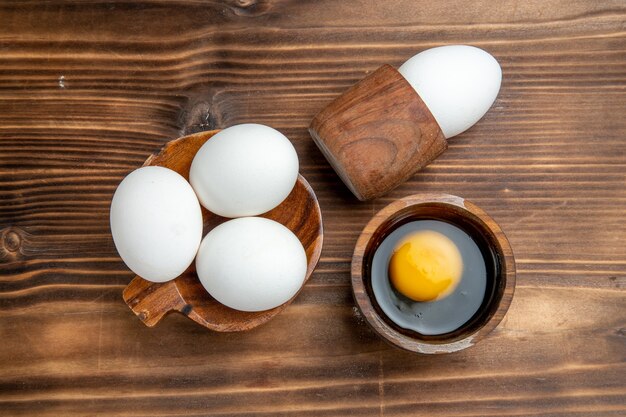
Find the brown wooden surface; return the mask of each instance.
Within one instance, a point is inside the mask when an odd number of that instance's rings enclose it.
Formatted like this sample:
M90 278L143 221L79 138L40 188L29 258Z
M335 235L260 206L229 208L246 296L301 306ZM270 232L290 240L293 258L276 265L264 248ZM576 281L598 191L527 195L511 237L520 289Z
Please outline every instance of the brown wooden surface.
M211 330L227 332L246 331L266 323L290 305L310 278L320 258L323 241L323 228L320 208L314 192L306 180L300 174L292 191L282 203L260 217L268 218L284 225L296 235L304 247L307 258L307 270L303 285L298 293L287 302L272 309L258 312L248 312L232 309L218 302L204 289L197 276L195 262L182 274L174 280L166 283L152 283L137 275L123 291L123 299L143 323L150 327L155 325L171 312L179 312ZM197 152L218 130L194 133L171 141L145 161L144 166L162 166L172 169L188 180L191 164ZM202 207L202 213L205 235L215 227L231 219L219 216Z
M403 76L392 66L384 64L330 103L314 116L309 129L312 138L345 184L359 200L365 201L384 196L411 177L447 149L447 142L439 125L421 98Z
M595 1L326 1L234 0L173 2L3 2L0 7L0 414L4 416L163 416L170 415L271 416L284 415L333 416L623 416L626 412L626 31L626 5L623 0ZM242 122L266 123L284 132L297 147L302 172L317 192L325 222L325 245L318 269L296 301L273 321L245 334L214 333L180 316L170 316L153 329L143 326L122 301L121 291L133 276L117 255L109 232L108 207L116 184L163 144L185 132L205 130ZM511 243L518 263L517 291L508 314L493 334L472 348L447 356L421 357L389 347L370 331L355 311L350 291L350 259L358 234L374 212L393 200L419 191L445 192L462 196L480 205L501 225ZM490 51L502 63L504 84L492 109L478 125L450 141L449 149L425 170L384 198L360 204L339 180L306 132L312 116L341 92L385 62L397 66L419 50L448 43L470 43Z

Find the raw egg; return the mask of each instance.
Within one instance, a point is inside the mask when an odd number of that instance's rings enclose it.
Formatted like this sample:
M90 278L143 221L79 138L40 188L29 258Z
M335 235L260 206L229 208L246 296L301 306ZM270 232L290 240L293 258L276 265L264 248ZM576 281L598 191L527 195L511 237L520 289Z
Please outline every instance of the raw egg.
M425 335L442 335L457 330L473 319L485 299L488 283L493 280L492 261L487 261L483 247L484 243L480 236L445 221L420 219L400 225L385 237L375 251L370 269L372 289L376 303L388 319L401 328Z
M447 45L426 50L417 54L405 62L398 70L414 89L426 105L439 125L444 135L448 139L459 134L468 129L483 117L495 100L501 85L502 73L499 63L491 54L479 48L467 45Z
M147 280L155 282L163 282L176 278L192 263L201 241L203 226L200 204L190 184L178 173L167 168L155 166L149 166L137 169L124 178L116 190L112 200L110 212L110 224L114 243L123 261L134 273Z
M233 218L259 215L276 207L290 194L297 180L299 165L297 154L289 139L273 128L259 124L240 124L225 129L217 133L200 148L193 160L190 170L190 182L202 205L208 210L221 216Z
M452 241L444 235L436 231L426 230L411 234L397 245L389 263L389 276L393 285L400 293L414 301L425 302L443 298L450 294L457 286L460 280L463 268L460 251Z
M204 287L218 302L237 310L254 312L271 309L284 303L293 297L300 289L305 279L307 268L307 259L305 251L297 236L279 222L259 217L246 217L228 221L211 230L202 241L196 260L196 267L199 278Z

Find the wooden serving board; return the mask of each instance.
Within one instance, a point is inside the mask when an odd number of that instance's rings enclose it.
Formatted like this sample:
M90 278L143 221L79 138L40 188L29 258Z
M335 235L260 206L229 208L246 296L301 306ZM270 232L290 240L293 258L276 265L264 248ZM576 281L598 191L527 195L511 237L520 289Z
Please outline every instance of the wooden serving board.
M0 415L5 416L347 416L622 416L626 414L626 36L624 1L434 1L406 0L308 1L270 0L83 2L35 0L0 4ZM317 193L324 220L324 247L318 268L294 303L265 325L244 333L213 333L181 316L172 314L152 329L141 324L120 297L133 275L118 257L109 231L109 205L117 183L167 141L195 131L216 129L243 122L267 123L292 139L301 161L300 171ZM418 192L453 193L476 203L497 221L510 240L518 266L516 295L501 326L474 347L452 355L424 357L391 348L372 333L355 309L350 287L350 261L358 234L374 213L393 200ZM389 195L365 204L357 201L336 176L306 131L313 115L343 91L385 62L396 67L421 49L452 43L469 43L489 50L502 64L503 82L500 94L486 117L469 131L449 141L449 149L433 163Z
M301 243L306 253L307 267L303 285L298 293L285 303L272 309L258 312L244 312L227 307L216 300L205 290L198 278L194 261L182 274L171 281L163 283L153 283L137 275L122 292L123 299L129 307L145 325L151 327L157 324L167 315L173 312L180 313L210 330L225 332L247 331L264 324L283 311L297 296L312 274L320 258L323 242L323 227L320 208L314 192L306 180L300 174L291 192L281 204L260 216L276 221L291 230ZM199 149L219 131L213 130L189 135L167 142L160 151L147 158L142 166L162 166L173 170L188 180L192 162ZM230 220L212 213L202 206L203 236L219 225Z

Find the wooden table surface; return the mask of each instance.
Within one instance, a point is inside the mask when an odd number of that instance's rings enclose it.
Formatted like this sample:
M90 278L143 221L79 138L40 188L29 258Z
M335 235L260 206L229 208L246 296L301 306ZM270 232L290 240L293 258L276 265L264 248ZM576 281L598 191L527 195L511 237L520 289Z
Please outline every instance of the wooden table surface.
M605 1L319 1L274 0L101 2L95 1L4 2L0 7L0 416L285 416L625 416L626 406L626 4L623 0ZM281 130L293 141L301 161L301 171L317 192L325 220L325 246L317 270L295 303L270 323L244 334L212 333L181 316L171 315L155 328L144 327L122 301L121 291L133 276L118 257L109 231L109 204L117 183L165 142L188 132L218 128L244 122L265 123ZM387 346L370 331L354 307L349 284L350 257L358 234L372 214L396 198L423 191L452 193L468 198L489 212L507 233L518 261L518 288L509 313L492 335L471 349L446 356L417 356ZM310 139L306 129L313 115L334 97L385 62L396 66L424 48L453 43L473 44L491 52L503 66L502 90L488 115L472 129L450 141L450 149L424 171L386 197L363 204L351 196Z

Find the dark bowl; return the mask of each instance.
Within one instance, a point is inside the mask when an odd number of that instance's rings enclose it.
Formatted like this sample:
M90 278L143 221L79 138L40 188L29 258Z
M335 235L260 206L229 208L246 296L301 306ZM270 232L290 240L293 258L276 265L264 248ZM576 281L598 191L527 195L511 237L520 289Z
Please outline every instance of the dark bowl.
M461 197L445 194L417 194L395 201L376 214L365 227L357 242L352 260L351 275L353 294L357 305L367 322L378 335L393 345L412 352L427 354L449 353L468 348L483 338L499 324L509 308L515 290L515 261L509 242L496 222L477 206ZM370 273L374 254L385 238L398 227L409 222L424 219L439 220L454 224L470 235L481 248L488 272L487 287L484 299L476 314L466 323L453 332L435 336L423 335L415 331L402 328L387 317L377 303L373 292Z

